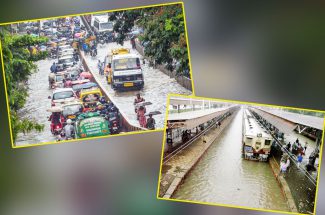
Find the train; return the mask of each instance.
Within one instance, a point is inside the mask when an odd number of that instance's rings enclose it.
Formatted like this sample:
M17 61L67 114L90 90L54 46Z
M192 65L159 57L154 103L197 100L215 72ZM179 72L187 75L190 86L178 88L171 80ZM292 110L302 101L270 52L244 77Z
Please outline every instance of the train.
M252 114L249 109L245 108L244 110L243 117L243 135L242 139L243 145L242 149L243 153L243 158L247 160L266 161L268 160L269 155L271 151L271 146L273 138L272 137L260 123L256 120Z

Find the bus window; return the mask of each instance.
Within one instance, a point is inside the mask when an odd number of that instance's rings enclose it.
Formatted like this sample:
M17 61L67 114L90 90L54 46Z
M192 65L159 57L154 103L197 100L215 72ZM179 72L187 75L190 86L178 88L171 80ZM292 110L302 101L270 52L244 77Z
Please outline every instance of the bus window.
M94 27L97 29L99 29L99 25L98 21L95 20L94 23Z

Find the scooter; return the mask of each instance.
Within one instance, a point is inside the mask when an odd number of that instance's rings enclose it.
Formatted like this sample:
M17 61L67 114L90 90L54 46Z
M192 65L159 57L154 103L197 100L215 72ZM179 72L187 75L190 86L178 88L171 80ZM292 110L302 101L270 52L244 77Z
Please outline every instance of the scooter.
M119 117L118 112L110 112L109 115L109 119L108 119L110 126L110 130L111 134L118 134L120 132L120 128Z
M57 124L53 124L51 121L51 131L53 135L59 135L61 133L62 129L63 129L62 124L61 122Z
M66 137L66 135L63 129L60 133L60 134L57 135L56 140L57 141L70 140L75 139L75 134L73 133L70 137Z

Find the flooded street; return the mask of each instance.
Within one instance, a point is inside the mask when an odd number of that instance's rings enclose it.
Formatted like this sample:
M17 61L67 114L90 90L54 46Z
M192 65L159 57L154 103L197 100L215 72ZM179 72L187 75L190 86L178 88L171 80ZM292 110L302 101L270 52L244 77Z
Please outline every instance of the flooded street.
M243 110L240 110L234 118L232 122L214 142L184 181L184 183L174 192L173 198L177 199L197 201L224 204L231 204L237 206L242 206L246 207L288 211L288 209L286 201L268 163L249 161L242 159L242 153L241 149L242 143L242 118Z
M34 119L39 123L44 125L44 129L41 133L33 131L25 135L23 134L19 134L16 141L16 146L39 143L44 142L50 142L55 141L55 137L52 134L50 130L50 123L47 118L51 114L45 110L51 107L51 103L47 96L52 95L52 90L49 89L48 82L48 76L50 72L50 68L54 60L45 59L40 61L36 62L38 69L35 73L30 76L28 83L29 91L28 89L29 96L26 101L24 108L20 110L19 115L20 117L25 118Z
M47 120L50 113L46 111L52 105L48 98L52 93L48 86L48 77L52 63L57 60L49 59L39 61L35 63L38 67L36 72L30 76L28 83L29 91L28 89L29 96L23 109L20 110L19 115L22 118L34 119L39 123L45 126L42 132L33 131L27 134L19 133L16 142L16 146L46 142L51 142L55 141L55 137L50 133L50 122ZM168 93L191 94L191 92L180 85L173 79L156 69L151 68L147 63L142 65L145 83L144 88L140 92L143 97L153 105L147 105L147 114L151 111L160 111L162 114L152 116L156 119L156 128L163 128L167 97ZM122 47L114 43L110 43L106 45L98 45L98 56L93 58L89 56L86 57L88 63L95 76L100 80L102 85L114 99L117 105L126 116L130 123L139 126L139 123L134 112L133 102L136 95L139 91L115 92L107 83L105 77L98 74L97 63L99 58L103 62L105 54L106 56L112 48L117 48ZM131 48L128 40L123 47ZM139 55L134 49L130 51Z
M153 117L156 121L156 129L163 128L164 124L167 96L170 93L189 95L192 92L186 89L176 82L176 80L170 77L159 70L149 67L147 60L146 63L141 65L143 70L145 83L144 88L140 91L136 90L124 92L117 92L112 89L110 85L107 84L105 77L99 75L97 66L98 60L104 61L104 58L112 49L121 48L122 46L115 43L110 43L104 45L98 44L98 54L96 57L92 57L89 55L86 56L87 62L89 66L92 71L101 81L102 86L104 86L108 93L112 96L115 101L118 108L124 113L125 113L130 123L139 126L139 122L136 118L133 103L137 93L140 92L141 96L147 101L153 104L146 106L148 113L152 111L159 111L163 114L155 115ZM136 50L132 50L130 42L126 41L123 47L128 48L132 51L131 52L141 56Z

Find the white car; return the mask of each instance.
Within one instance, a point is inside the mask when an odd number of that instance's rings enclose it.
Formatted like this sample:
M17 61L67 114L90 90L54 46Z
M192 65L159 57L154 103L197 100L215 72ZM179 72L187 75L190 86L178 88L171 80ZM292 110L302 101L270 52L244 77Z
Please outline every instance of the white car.
M76 101L80 101L79 100L76 95L72 88L60 88L53 91L52 96L47 97L50 99L51 99L51 106L56 106L72 102Z

